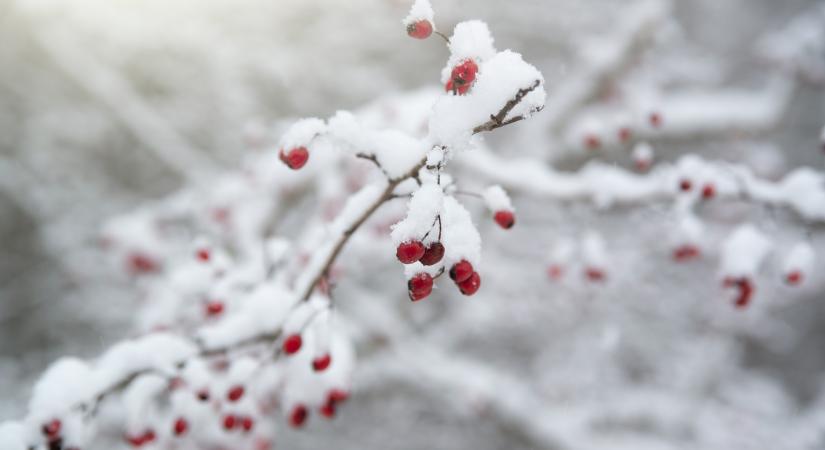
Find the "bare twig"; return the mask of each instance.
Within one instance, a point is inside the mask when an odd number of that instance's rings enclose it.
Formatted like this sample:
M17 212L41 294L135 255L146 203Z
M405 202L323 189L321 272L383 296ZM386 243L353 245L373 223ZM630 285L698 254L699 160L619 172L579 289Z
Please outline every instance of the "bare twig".
M490 120L474 128L473 133L475 134L486 131L490 131L522 120L526 117L522 115L506 119L507 115L522 101L525 96L537 88L541 84L541 80L535 80L531 87L519 89L515 96L504 105L498 113L490 116ZM543 108L539 108L532 111L531 114L539 111Z

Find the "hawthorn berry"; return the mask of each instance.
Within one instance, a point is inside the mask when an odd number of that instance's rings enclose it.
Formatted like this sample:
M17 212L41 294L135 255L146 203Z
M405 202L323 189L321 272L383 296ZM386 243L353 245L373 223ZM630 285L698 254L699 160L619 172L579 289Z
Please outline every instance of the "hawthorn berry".
M248 432L252 430L254 426L254 421L251 417L247 416L246 416L242 418L241 423L241 427L242 427L244 431Z
M307 162L309 157L309 153L306 147L301 146L290 149L286 154L282 148L280 151L279 156L282 162L284 162L290 169L297 170L302 168Z
M446 90L458 93L460 95L466 94L475 80L478 70L478 66L472 59L468 59L453 68L451 75L446 87Z
M690 260L700 256L700 250L695 245L685 244L674 249L673 254L673 259L676 261L681 262Z
M618 137L621 143L622 142L628 142L632 137L632 132L630 128L626 127L621 127L618 132Z
M149 429L140 435L129 435L125 436L125 440L134 447L140 447L151 442L155 440L156 436L153 430Z
M225 416L224 417L223 422L223 426L225 430L230 430L234 429L237 424L236 421L236 417L233 415L229 414Z
M319 409L319 412L323 417L330 418L334 417L336 412L336 405L334 401L328 399Z
M466 280L474 273L474 269L471 263L465 260L462 260L455 264L454 264L450 270L449 275L452 280L457 283L460 283Z
M209 261L211 257L211 253L208 249L202 248L203 249L198 249L196 252L196 258L201 261L203 262L207 262Z
M803 276L801 272L797 270L796 270L789 272L786 276L786 283L790 285L796 285L800 284L803 278Z
M686 192L691 190L692 186L692 182L688 179L682 179L680 182L679 186L680 190L684 191Z
M515 223L515 219L513 211L502 210L498 211L494 214L494 220L501 228L506 229L510 229Z
M561 265L555 264L551 264L547 271L549 277L554 280L560 280L563 275L563 269Z
M327 353L315 359L312 361L313 370L317 372L326 370L330 366L331 362L331 354Z
M466 280L458 284L459 289L462 294L468 296L474 295L480 287L480 276L477 272L473 272Z
M180 436L186 433L188 429L188 423L186 419L180 416L175 422L173 427L173 431L176 436Z
M648 118L650 123L653 127L657 128L661 127L663 121L661 113L657 112L654 112L650 113Z
M303 426L308 416L308 412L306 406L299 404L294 406L291 412L289 417L289 421L290 425L296 428Z
M739 309L743 309L748 306L752 298L755 289L752 282L747 277L726 277L723 281L723 285L726 287L734 287L738 289L738 292L734 300L735 307Z
M42 426L42 432L45 437L49 440L54 440L59 438L61 431L62 426L62 422L58 419L54 419L47 423Z
M439 262L443 258L445 251L444 245L439 242L436 242L427 247L423 255L419 260L422 264L426 266L430 266L435 264Z
M425 39L429 37L432 33L433 29L432 23L426 19L422 19L415 22L409 24L406 29L408 36L418 39Z
M712 198L714 197L716 192L713 184L705 184L702 190L702 198L707 200Z
M299 351L302 345L302 339L300 334L292 334L285 339L283 345L283 351L288 355L294 354Z
M408 282L408 288L410 299L413 301L421 300L431 294L433 285L433 278L427 273L418 273L411 278Z
M587 279L591 281L598 282L603 281L606 277L604 271L598 268L594 267L587 267L585 270L585 275Z
M340 403L346 401L349 397L349 392L339 389L332 389L328 394L328 401L332 401L336 403Z
M224 306L223 302L217 301L209 301L206 306L206 313L209 317L220 315L224 310Z
M229 390L227 394L227 399L231 402L235 402L239 400L243 396L245 391L243 386L237 385Z
M421 259L424 255L426 251L423 243L417 240L413 240L409 241L403 242L397 246L396 255L399 261L404 264L411 264Z
M589 150L596 150L600 148L602 144L601 139L597 136L593 134L588 134L584 136L583 141L585 148Z
M128 260L128 267L131 274L143 274L155 272L159 270L159 264L151 257L143 253L136 252L129 255Z

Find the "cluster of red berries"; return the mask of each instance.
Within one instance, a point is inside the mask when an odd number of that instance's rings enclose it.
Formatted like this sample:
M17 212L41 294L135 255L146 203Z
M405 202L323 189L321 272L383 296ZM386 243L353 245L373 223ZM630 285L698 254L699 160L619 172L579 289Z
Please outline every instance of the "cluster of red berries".
M445 251L443 244L436 242L426 246L420 241L413 240L400 243L396 252L397 259L404 264L411 264L419 261L424 265L431 266L441 261ZM480 286L480 275L474 271L472 265L465 260L461 260L451 268L450 275L464 295L473 295ZM427 297L432 293L434 279L430 274L423 272L415 275L408 280L408 293L411 301L417 301Z
M296 170L300 169L307 163L309 156L308 148L301 146L287 150L289 151L280 150L279 155L280 160L291 169Z
M453 92L454 94L463 95L467 93L474 82L478 71L478 66L472 59L468 59L453 68L449 79L445 86L445 90L448 92Z
M283 340L282 349L286 355L292 355L298 352L302 347L303 341L301 335L296 333L288 336ZM312 364L313 370L317 372L324 371L331 365L332 361L331 355L328 352L322 355L313 359Z
M49 450L79 450L75 447L63 448L63 438L61 434L62 426L62 422L58 419L54 419L49 422L42 425L41 431L47 442Z
M748 306L755 290L755 286L749 278L745 277L726 277L723 281L723 286L727 288L736 288L738 291L733 304L738 308L742 309Z
M242 431L247 432L251 431L254 427L254 419L249 416L244 416L232 414L226 414L223 419L223 426L225 430L230 431L237 429Z
M433 26L430 20L422 19L408 24L406 28L407 34L411 37L418 39L426 39L432 34L433 30Z
M332 418L336 415L337 406L347 400L350 395L345 391L337 389L332 389L329 392L325 401L319 409L319 414L324 417L328 418ZM301 428L305 423L309 416L309 410L305 405L299 403L294 406L290 412L289 417L289 424L295 428Z
M131 435L127 434L124 438L127 443L134 447L140 447L155 441L156 437L154 430L150 429L146 429L143 433L136 435Z

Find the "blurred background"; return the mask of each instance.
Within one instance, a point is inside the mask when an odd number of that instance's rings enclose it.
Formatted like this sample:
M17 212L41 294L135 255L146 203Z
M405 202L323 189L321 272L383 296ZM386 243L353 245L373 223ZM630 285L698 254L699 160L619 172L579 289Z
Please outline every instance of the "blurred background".
M245 154L265 146L272 122L308 115L326 117L340 109L353 109L382 96L437 84L447 53L439 39L409 40L400 22L411 2L395 0L0 0L0 420L23 416L31 382L57 355L95 356L117 339L129 335L135 294L128 280L112 276L99 252L98 234L102 221L177 191L196 173L216 173L235 166ZM793 417L819 403L825 373L822 282L800 294L799 305L775 314L783 330L762 334L792 336L775 348L744 332L727 330L700 347L699 354L660 362L665 365L698 358L724 372L728 366L756 368L758 375L745 380L761 393L759 404L742 407L766 416L767 422L803 428L810 441L825 445L820 419L802 423ZM369 392L354 403L340 421L291 439L292 448L425 448L534 448L540 445L504 426L441 408L439 401L408 388ZM701 84L759 89L767 72L754 44L822 4L812 0L677 0L670 3L672 18L665 27L677 39L647 58L681 59L709 69ZM489 23L499 49L514 48L545 74L549 96L554 96L554 83L570 75L581 42L612 33L621 15L638 2L629 0L432 0L438 26L448 32L456 22L476 17ZM800 165L823 168L818 134L825 120L825 97L821 83L804 81L797 85L779 123L743 141L741 136L701 137L662 143L659 157L666 161L686 152L744 161L774 177ZM635 276L621 276L602 301L616 305L593 316L552 316L585 322L556 323L556 332L589 336L598 343L578 338L557 352L586 359L599 342L613 342L618 332L604 325L612 320L636 323L651 320L639 310L645 302L671 295L692 303L714 291L694 285L695 271L685 275L657 272L657 266L641 263ZM521 258L526 254L542 262L532 237L546 244L554 232L574 222L620 233L649 226L650 212L601 214L585 209L546 210L538 200L516 199L526 221L514 238L490 237L487 256L511 262L508 271L528 267ZM598 366L551 360L540 351L552 336L519 326L502 348L477 354L509 367L518 378L520 365L568 367L553 374L563 380L593 376ZM539 120L506 130L488 141L498 152L531 154L572 171L586 159L553 154L545 123ZM554 306L583 295L550 288L541 269L531 275L493 278L486 297L520 297L538 309L543 298L555 295ZM692 431L685 412L666 429L636 416L597 424L602 431L625 427L637 434L666 436L657 440L629 440L628 448L710 448L661 444L690 441ZM645 358L661 350L639 350L621 356L631 375L644 378ZM617 253L634 262L636 241L619 241ZM722 448L808 448L769 446L750 441ZM628 331L634 346L652 345L644 335L634 342L632 326ZM559 386L551 377L539 383L551 391ZM682 377L696 368L667 368ZM702 399L708 385L687 393ZM601 324L590 334L585 331L591 319ZM725 426L761 424L737 419ZM673 345L689 334L672 333ZM415 423L392 420L413 415ZM600 448L621 448L620 440ZM595 394L589 408L599 409Z

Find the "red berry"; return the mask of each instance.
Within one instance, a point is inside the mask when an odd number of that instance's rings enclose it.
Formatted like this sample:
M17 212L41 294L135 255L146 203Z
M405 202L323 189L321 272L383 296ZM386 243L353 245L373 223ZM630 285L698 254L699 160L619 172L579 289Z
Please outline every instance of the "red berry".
M606 277L605 273L601 269L593 267L589 267L585 269L585 275L589 280L594 282L603 281Z
M242 418L241 425L244 431L248 431L247 432L252 430L254 426L254 421L251 417L247 416Z
M448 92L452 92L454 89L454 84L452 80L450 79L445 85L445 91Z
M682 191L690 191L692 187L692 182L688 179L682 179L680 182L679 186Z
M449 274L451 279L456 283L460 283L466 280L474 273L474 269L471 263L465 260L462 260L457 263L453 265L451 269Z
M196 253L196 258L201 261L206 262L210 260L211 255L209 250L207 249L198 249Z
M309 153L306 147L301 146L301 147L292 148L286 153L281 149L279 156L282 162L284 162L290 169L297 170L304 166L308 160L309 156Z
M726 287L735 287L738 291L734 301L734 304L736 308L742 309L748 306L752 298L755 288L750 280L745 277L726 277L723 281L723 285Z
M137 252L129 255L128 264L130 273L135 274L142 274L156 272L159 268L159 264L154 259L147 255L142 253Z
M425 39L429 37L433 31L433 27L431 22L425 19L424 19L411 23L407 27L407 34L411 37L418 39Z
M618 133L618 137L621 142L626 142L630 140L632 136L632 132L630 128L627 127L623 127L619 129Z
M235 428L236 424L236 417L233 415L226 415L223 421L223 425L224 429L229 430L231 430Z
M470 296L476 293L480 287L480 276L477 272L473 272L469 278L462 282L458 284L459 290L463 295Z
M331 354L327 353L313 360L312 364L314 371L324 371L330 366L331 362Z
M715 188L713 184L707 184L703 186L702 194L702 198L707 200L713 198L715 195Z
M563 267L557 264L552 264L548 269L548 275L551 279L556 280L562 279L561 278L563 274Z
M436 242L427 247L423 255L420 259L421 263L426 266L430 266L435 264L439 262L443 257L445 250L444 246L440 242Z
M243 386L238 385L233 387L228 391L227 395L227 399L231 402L235 402L239 400L243 396L245 391Z
M301 404L297 404L299 405L294 406L291 413L289 417L289 421L290 425L297 428L303 426L308 416L308 412L305 406Z
M206 312L207 316L213 316L220 315L224 310L224 304L219 301L209 301L206 306Z
M291 355L299 351L302 345L302 339L300 334L292 334L285 339L283 345L283 350L286 354Z
M686 244L676 248L673 252L673 259L678 262L688 261L697 257L700 256L700 250L695 245Z
M185 419L181 417L176 420L174 424L173 430L175 435L178 436L185 434L188 429L188 423Z
M155 440L156 436L154 431L150 429L145 432L143 436L143 443L147 443L151 442Z
M334 401L329 400L319 408L319 412L323 417L330 418L334 417L336 410L336 406Z
M803 278L803 276L801 272L797 270L796 270L789 272L786 276L786 283L790 285L796 285L800 284Z
M601 140L597 135L590 134L585 135L583 140L585 148L591 150L595 150L600 148L602 144Z
M461 95L466 94L474 81L475 81L478 68L477 64L473 60L469 59L453 68L450 79L447 84L446 89L448 92L453 91Z
M659 128L662 124L663 120L661 114L657 112L652 112L649 116L649 121L652 126L656 128Z
M514 213L511 211L501 210L503 211L497 211L494 215L494 220L501 228L506 229L510 229L514 225L515 221Z
M635 161L635 166L638 170L643 172L649 169L650 165L650 161L646 159L640 159Z
M54 419L47 423L42 426L42 432L47 438L52 439L59 438L62 426L62 422L58 419Z
M338 389L334 389L329 392L328 396L328 400L333 402L338 403L346 401L349 397L349 393L346 391Z
M404 242L398 245L396 255L399 261L405 264L411 264L421 259L426 251L422 242L416 240L414 241L410 241Z
M411 278L408 282L408 288L410 299L413 301L421 300L431 294L433 285L433 279L428 273L418 273Z

